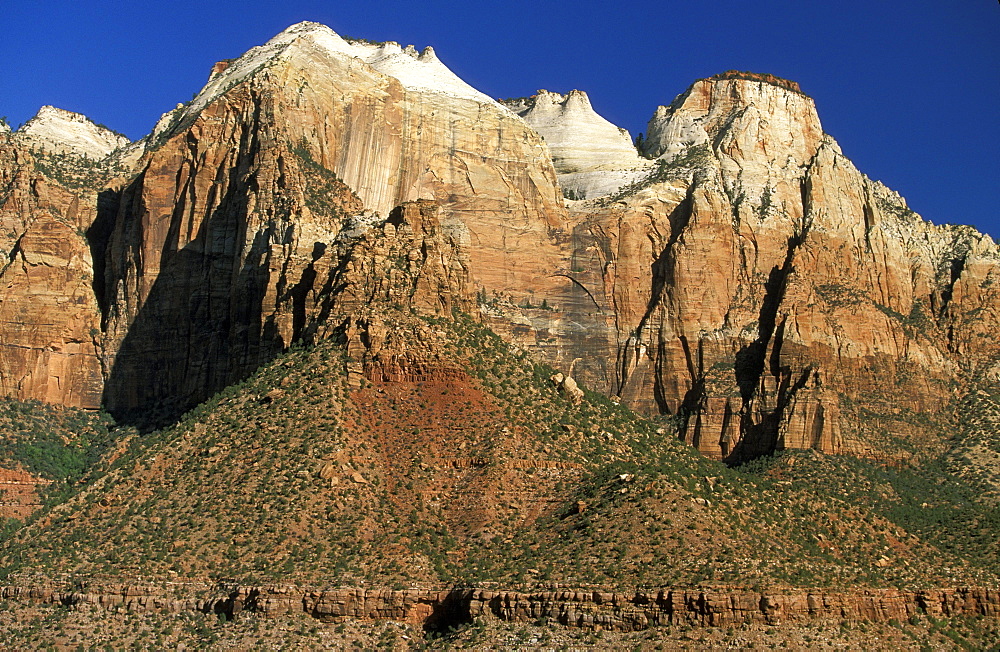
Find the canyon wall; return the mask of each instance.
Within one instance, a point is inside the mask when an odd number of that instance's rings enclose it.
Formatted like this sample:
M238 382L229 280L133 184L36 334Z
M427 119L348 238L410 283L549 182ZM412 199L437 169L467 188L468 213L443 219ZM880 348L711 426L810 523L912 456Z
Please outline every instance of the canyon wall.
M108 382L104 399L116 414L169 400L184 407L238 379L304 334L339 289L333 278L346 263L343 243L373 226L381 229L398 205L417 200L435 202L434 221L463 251L468 297L478 288L503 288L515 301L535 287L559 286L548 274L561 255L550 235L565 220L548 155L538 136L517 118L488 99L409 86L359 59L349 44L323 26L292 28L268 46L280 47L261 63L253 51L218 75L193 103L197 111L180 108L157 138L162 142L148 154L144 169L121 194L108 243L105 278ZM377 50L381 59L402 57L423 72L450 74L430 53L417 56L389 46Z
M205 88L191 102L165 114L146 140L127 145L56 109L23 134L0 134L3 352L0 387L5 394L164 420L244 376L298 339L346 335L350 310L387 303L439 315L461 308L591 387L650 415L674 415L685 439L712 457L737 460L782 448L809 448L900 462L916 447L941 445L950 407L968 368L998 356L998 247L969 227L931 225L912 212L897 194L859 172L822 128L813 102L795 84L769 76L729 73L703 80L654 113L638 154L629 149L628 136L596 114L584 93L544 93L503 106L470 87L448 70L433 51L345 40L321 25L302 22L235 60L216 65ZM120 148L90 186L26 147L74 135L82 123L87 139ZM567 188L588 198L562 200Z
M96 217L98 198L95 192L79 194L60 185L38 169L39 160L12 136L0 133L0 393L21 399L34 399L78 407L96 408L100 405L103 383L100 355L101 316L93 289L94 259L85 234Z
M647 413L680 415L685 438L709 456L738 459L782 448L808 448L887 459L900 455L899 439L934 439L926 416L944 413L961 376L960 360L971 364L995 356L998 296L994 284L1000 252L990 239L968 227L930 225L911 212L898 195L860 173L822 130L812 101L793 87L731 75L697 82L669 107L660 107L650 122L645 154L658 157L655 172L623 192L577 208L575 279L589 289L604 313L615 315L606 350L588 357L617 360L612 376L605 364L582 364L582 377Z

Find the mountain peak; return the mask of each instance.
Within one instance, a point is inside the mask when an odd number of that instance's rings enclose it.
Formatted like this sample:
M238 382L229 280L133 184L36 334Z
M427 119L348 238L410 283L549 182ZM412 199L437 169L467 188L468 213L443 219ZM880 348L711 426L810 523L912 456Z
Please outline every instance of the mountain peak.
M767 74L743 72L732 70L695 82L669 105L658 107L649 122L644 147L644 154L652 158L671 159L692 146L718 141L724 133L747 134L748 138L769 139L773 145L780 143L783 149L781 156L790 155L800 163L808 160L819 146L823 133L813 100L802 92L797 83Z
M207 83L192 101L181 109L183 113L178 116L175 112L166 113L154 133L161 133L167 124L182 124L229 89L279 60L305 60L315 56L350 57L361 61L380 73L397 79L406 90L424 93L429 92L482 103L497 105L493 99L464 82L440 61L432 47L428 46L419 52L413 45L402 47L395 41L378 42L341 36L327 26L311 21L304 21L290 26L262 45L252 48L239 57L218 62L213 66Z
M710 81L719 81L735 79L739 79L758 82L780 87L804 95L798 83L790 80L766 73L757 73L746 71L730 70L712 76L707 79Z
M545 139L555 160L557 172L572 172L601 163L619 162L624 159L633 164L637 156L628 131L613 124L595 112L585 91L575 90L562 94L541 89L532 97L504 101L505 105L519 115Z
M575 198L591 198L613 192L621 186L634 180L637 173L645 167L634 146L628 131L613 124L598 114L593 108L586 92L575 89L563 94L541 89L532 97L506 100L502 103L516 113L541 135L547 143L564 192Z
M102 159L115 150L126 145L130 142L128 138L94 122L81 114L47 105L41 107L35 115L17 131L18 138L30 146L58 153L67 153L94 159Z

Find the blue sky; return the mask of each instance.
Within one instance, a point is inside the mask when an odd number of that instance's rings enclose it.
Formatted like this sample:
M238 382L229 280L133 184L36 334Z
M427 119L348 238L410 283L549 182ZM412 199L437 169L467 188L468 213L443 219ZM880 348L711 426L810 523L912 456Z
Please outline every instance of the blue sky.
M599 113L634 133L642 130L657 105L669 102L696 79L731 69L771 73L797 81L816 101L823 124L862 171L901 193L915 210L931 221L971 224L1000 239L1000 210L994 197L1000 187L1000 5L993 0L842 0L834 4L809 0L560 2L510 0L505 2L385 1L187 2L166 0L160 3L14 0L2 12L0 111L16 127L45 103L79 112L137 139L147 133L161 113L188 99L202 86L214 61L236 56L299 20L316 20L344 35L434 46L440 58L470 84L495 97L530 95L540 87L555 91L586 90Z

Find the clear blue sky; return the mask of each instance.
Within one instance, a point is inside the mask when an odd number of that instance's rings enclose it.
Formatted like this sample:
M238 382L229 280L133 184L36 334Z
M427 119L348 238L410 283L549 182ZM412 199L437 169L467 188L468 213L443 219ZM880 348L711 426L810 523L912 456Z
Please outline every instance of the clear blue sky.
M918 212L931 221L972 224L1000 239L1000 156L1000 5L994 0L843 0L834 3L809 0L683 0L600 2L396 0L245 2L113 2L12 0L0 11L1 111L16 128L45 103L80 112L136 139L149 131L159 115L201 88L214 61L238 55L301 19L323 22L342 35L434 46L440 58L470 84L495 97L530 95L538 89L587 91L599 113L634 133L642 130L657 105L668 103L695 79L731 69L771 73L797 81L815 99L824 125L863 172L900 192Z

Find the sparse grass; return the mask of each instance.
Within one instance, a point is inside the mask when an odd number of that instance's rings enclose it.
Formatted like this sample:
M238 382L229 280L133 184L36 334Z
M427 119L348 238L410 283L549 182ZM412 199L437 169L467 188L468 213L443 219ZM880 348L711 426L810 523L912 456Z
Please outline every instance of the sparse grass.
M736 470L706 459L678 440L671 423L654 423L592 392L577 406L558 393L548 378L555 372L465 316L427 318L391 311L383 315L401 350L421 350L425 364L393 382L369 378L353 388L348 382L344 349L333 340L296 348L189 413L173 427L131 439L75 496L41 514L22 539L8 541L2 551L7 575L28 569L62 577L146 575L259 582L277 580L337 586L495 583L526 587L553 582L608 586L780 585L814 587L945 586L994 582L995 553L988 548L1000 525L940 466L891 468L855 459L792 451ZM101 545L114 532L116 546Z
M692 145L669 161L662 159L657 160L655 165L652 169L644 178L625 186L612 195L596 200L599 205L606 206L626 198L656 184L675 179L688 177L696 171L709 163L714 157L711 146L707 143Z
M119 165L112 156L101 160L93 160L86 157L65 153L54 153L36 149L32 151L35 169L71 191L97 192L114 177L126 174L128 171Z

